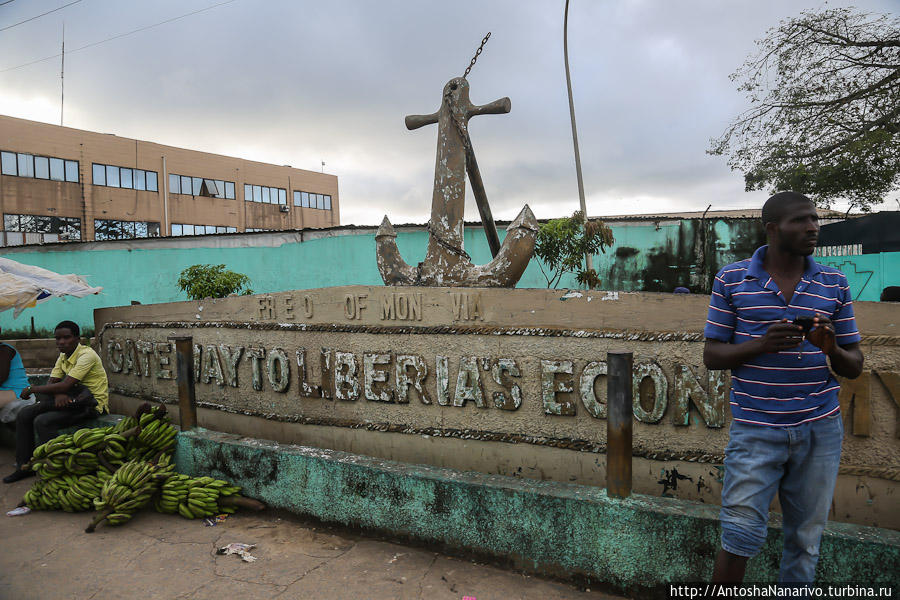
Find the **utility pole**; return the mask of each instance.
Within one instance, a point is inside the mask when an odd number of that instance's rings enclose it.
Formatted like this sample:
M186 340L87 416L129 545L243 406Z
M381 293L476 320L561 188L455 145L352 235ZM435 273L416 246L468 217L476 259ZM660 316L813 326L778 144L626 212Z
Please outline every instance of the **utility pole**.
M63 126L64 102L64 68L65 46L65 25L63 21L62 32L62 42L61 65L61 96L60 119L60 125Z
M569 0L566 0L564 22L564 58L571 123L574 148L577 180L580 204L581 210L586 220L588 216L585 199L580 156L577 133L573 97L568 59L567 38L567 29ZM592 257L590 253L585 253L585 266L588 271L593 270Z

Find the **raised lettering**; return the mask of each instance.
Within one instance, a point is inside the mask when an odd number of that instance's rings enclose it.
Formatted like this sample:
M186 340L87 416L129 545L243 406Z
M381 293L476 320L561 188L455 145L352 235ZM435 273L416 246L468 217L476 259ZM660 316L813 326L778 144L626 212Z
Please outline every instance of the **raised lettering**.
M865 370L858 378L854 379L841 378L839 396L840 411L844 415L845 423L852 417L852 435L866 437L870 435L871 421L870 397L871 391L871 372Z
M883 383L898 409L900 409L900 373L894 372L876 371L877 376ZM898 417L896 431L896 437L900 439L900 411L898 411Z
M435 367L436 393L438 404L442 406L449 406L449 362L448 357L439 355L435 357Z
M226 383L233 387L238 387L239 383L238 374L238 365L244 349L244 346L229 346L225 344L219 344L219 350Z
M207 345L204 349L202 363L202 379L203 383L209 383L213 379L219 386L224 386L225 382L217 349L214 345Z
M306 365L306 352L304 348L299 348L296 352L296 357L298 369L298 393L304 397L321 397L321 386L309 384Z
M124 344L124 355L122 372L125 374L133 372L139 375L138 365L139 363L134 343L134 341L126 338Z
M508 398L505 392L499 391L493 392L492 397L493 403L495 407L503 410L516 410L522 405L522 395L521 388L518 384L511 382L510 377L520 378L521 373L514 359L508 358L501 358L492 363L491 369L492 379L499 385L509 391Z
M675 365L674 391L674 410L673 421L675 425L684 426L689 425L689 405L692 400L709 428L721 428L724 424L724 398L715 394L711 397L701 386L699 380L694 374L691 368L686 365ZM708 379L712 382L715 375L711 375Z
M111 340L106 343L107 353L107 357L111 372L118 373L122 372L124 360L124 357L121 344L118 340Z
M541 387L544 412L549 415L572 416L576 414L574 402L570 399L563 399L557 402L556 395L560 393L570 393L574 391L574 382L572 378L556 379L557 374L573 374L573 361L559 361L541 360Z
M288 389L290 381L290 367L288 358L284 351L280 348L276 347L269 351L266 360L267 374L268 380L272 388L276 392L283 393Z
M262 383L263 375L262 371L263 369L262 363L266 356L266 352L264 348L260 348L248 347L245 356L250 363L252 379L252 388L257 391L262 391L263 387Z
M396 401L399 403L409 403L409 388L411 384L418 393L420 401L424 404L432 404L431 400L428 396L425 389L424 382L428 372L427 365L422 357L415 355L397 355L395 361L395 373ZM414 378L410 380L408 370L411 366L415 371Z
M396 319L395 294L386 294L380 298L381 312L381 320L392 320Z
M201 372L202 346L198 344L193 344L193 374L195 383L200 382Z
M423 293L415 293L410 295L410 320L422 320L422 315Z
M454 396L453 405L459 407L463 407L468 400L473 400L478 408L486 408L487 406L484 401L484 396L476 357L472 356L468 357L461 357Z
M606 361L592 361L587 364L582 372L580 379L580 397L583 405L588 412L593 418L602 419L607 418L607 408L606 403L601 400L597 393L598 389L604 390L604 399L605 397L605 386L597 387L596 382L598 377L607 375L608 367Z
M384 365L389 365L391 361L391 355L388 353L382 354L364 353L363 358L364 380L364 394L366 399L370 401L390 402L394 402L394 390L390 389L387 385L377 385L380 384L387 384L389 379L389 369L382 369L377 367Z
M468 298L466 294L456 293L452 293L451 296L454 314L454 319L459 320L469 320L468 305Z
M350 401L354 401L359 398L358 363L356 357L353 353L339 352L334 352L334 359L333 375L334 383L334 389L335 397L340 400Z
M138 354L138 364L141 376L150 377L150 355L153 354L153 343L143 340L136 340L135 344L135 348Z
M156 378L170 380L175 378L170 367L171 365L171 357L169 356L173 350L173 345L169 342L159 342L154 344L155 358L154 369Z
M259 318L262 320L274 320L276 316L275 302L273 296L263 296L258 298L259 308Z
M357 312L356 297L351 294L346 294L344 298L344 315L346 319L355 319Z
M321 391L322 397L326 399L330 399L334 398L334 381L333 372L334 368L333 357L333 350L324 347L320 349L321 383L322 381Z
M646 423L658 423L662 418L668 403L668 383L661 367L654 361L633 364L633 380L632 384L633 394L633 415L640 421ZM644 401L647 397L652 403L650 411L644 409ZM652 385L651 389L642 388L642 384L645 380Z

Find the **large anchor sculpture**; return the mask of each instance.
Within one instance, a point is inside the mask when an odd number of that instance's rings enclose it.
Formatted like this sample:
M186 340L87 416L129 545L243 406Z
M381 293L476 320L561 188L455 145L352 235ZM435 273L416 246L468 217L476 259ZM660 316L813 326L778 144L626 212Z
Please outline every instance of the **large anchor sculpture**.
M409 265L401 258L396 242L396 233L386 215L376 234L377 260L379 270L386 285L458 286L469 287L513 287L520 278L533 254L538 225L530 208L526 204L517 217L509 226L502 247L499 243L467 129L468 119L475 115L509 113L511 105L508 97L478 107L469 100L469 84L464 76L452 79L444 86L442 104L438 111L429 115L410 115L405 118L406 127L411 130L433 123L439 124L431 216L427 226L430 236L425 259L415 267ZM487 264L475 265L464 250L463 229L466 172L468 173L494 259Z

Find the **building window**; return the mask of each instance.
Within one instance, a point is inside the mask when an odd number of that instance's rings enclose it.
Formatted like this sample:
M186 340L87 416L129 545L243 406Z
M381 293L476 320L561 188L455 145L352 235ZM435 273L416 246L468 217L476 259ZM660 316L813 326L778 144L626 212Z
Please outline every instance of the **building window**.
M57 158L49 158L50 166L50 179L57 181L65 181L65 177L64 160Z
M169 192L179 194L198 196L213 197L223 199L235 199L235 186L234 182L198 177L187 176L175 174L169 174Z
M34 160L35 174L35 178L44 179L49 179L49 158L36 156Z
M67 182L79 182L78 165L78 161L64 160L65 180Z
M177 223L172 225L172 236L204 235L222 233L237 233L237 227L225 226L203 225L183 224Z
M9 152L2 152L0 155L0 164L2 164L2 168L0 171L4 175L17 175L16 154Z
M92 181L94 185L158 192L157 172L93 163L92 168Z
M58 234L60 239L75 240L81 239L81 220L77 218L50 216L34 215L4 214L4 230L9 231Z
M14 176L72 182L78 183L79 179L78 170L78 161L73 161L50 157L38 156L28 154L3 151L0 155L0 174Z
M153 237L158 237L160 232L159 222L141 222L95 219L94 223L95 231L95 240L110 240L129 239Z
M244 189L244 197L245 201L281 205L287 205L287 193L286 189L280 188L273 188L265 186L245 184Z
M305 208L312 208L324 210L332 210L332 199L330 195L321 194L298 191L293 192L294 197L293 201L295 206Z

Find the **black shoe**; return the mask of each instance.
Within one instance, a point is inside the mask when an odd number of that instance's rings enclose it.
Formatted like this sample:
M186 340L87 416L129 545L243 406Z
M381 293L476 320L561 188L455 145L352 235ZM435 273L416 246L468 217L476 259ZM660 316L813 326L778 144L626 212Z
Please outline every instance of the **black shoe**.
M3 482L8 484L13 483L26 478L31 477L37 475L32 471L26 471L18 469L11 474L3 478Z

